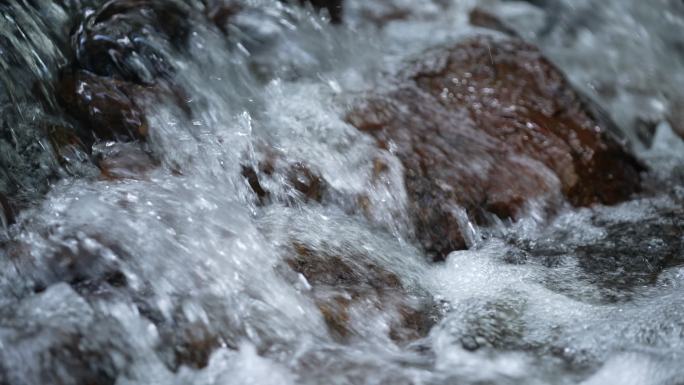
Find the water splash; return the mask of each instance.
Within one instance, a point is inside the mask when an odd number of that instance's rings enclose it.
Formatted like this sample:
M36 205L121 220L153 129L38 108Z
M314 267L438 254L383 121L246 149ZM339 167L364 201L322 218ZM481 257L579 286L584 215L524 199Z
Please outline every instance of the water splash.
M175 70L169 80L183 89L184 112L174 101L145 105L150 131L146 145L160 165L137 178L114 180L101 178L88 155L77 173L60 164L47 126L78 126L77 122L60 114L51 88L58 70L65 65L68 23L81 12L99 4L36 2L2 3L1 68L3 194L23 191L23 212L3 236L0 266L0 384L54 383L301 384L444 384L448 383L563 384L625 381L668 385L684 378L680 365L684 338L681 264L660 261L681 236L682 184L676 177L682 168L681 143L665 122L658 128L652 148L642 153L654 171L658 193L612 208L566 210L550 223L534 217L492 229L473 229L473 250L452 253L444 265L430 265L412 243L401 163L391 152L384 152L340 117L349 102L367 90L392 86L387 81L405 59L431 47L477 31L466 24L468 10L478 2L419 1L348 2L348 26L330 26L310 8L295 8L276 2L255 2L227 31L205 21L193 26L185 52L160 46ZM649 113L654 102L663 103L660 84L682 85L673 75L679 59L665 56L674 40L668 26L658 26L653 4L614 2L601 3L600 21L573 13L568 25L601 24L599 31L587 26L572 36L567 29L528 31L580 86L599 81L615 84L615 95L602 100L621 123L629 122L628 110ZM349 308L350 338L342 341L331 333L315 297L316 285L287 267L298 242L324 254L321 259L352 265L363 263L396 277L403 294L425 307L437 323L425 337L406 343L391 339L392 320L363 299ZM594 245L611 245L615 229L628 231L647 223L653 232L641 233L649 242L635 272L629 262L605 257ZM298 164L326 183L316 198L307 197L288 174ZM632 281L608 286L595 276L596 266L607 261ZM245 167L255 171L268 194L269 204L260 203L244 174ZM663 263L662 273L644 278L640 275L651 263ZM634 63L637 47L652 47L647 62ZM587 67L609 45L611 61ZM631 85L636 82L648 88L646 105ZM380 181L373 176L378 160L388 169ZM572 5L570 1L558 3L574 11L596 3ZM681 23L673 4L667 23ZM615 69L626 69L630 75L615 80ZM639 34L623 32L636 25L644 26ZM97 143L100 153L118 144ZM204 3L189 1L188 5L202 10ZM538 10L510 15L543 15ZM28 91L39 85L38 96Z

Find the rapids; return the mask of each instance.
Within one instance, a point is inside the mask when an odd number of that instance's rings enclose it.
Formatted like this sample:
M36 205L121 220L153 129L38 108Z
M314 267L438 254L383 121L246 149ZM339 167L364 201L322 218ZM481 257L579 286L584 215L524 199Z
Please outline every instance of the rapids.
M180 49L152 36L146 43L177 69L171 80L185 90L185 111L172 101L145 106L151 129L145 145L160 165L132 178L106 179L80 150L57 154L44 128L66 125L52 88L59 69L71 61L67 48L74 23L100 1L0 0L0 192L15 196L17 213L0 212L0 384L146 384L211 385L236 384L684 384L684 142L674 132L669 113L684 102L684 3L672 0L571 0L522 2L498 0L347 0L342 25L329 24L326 14L269 0L251 1L255 8L239 15L227 35L208 23L193 19L186 48ZM392 88L391 79L405 61L428 49L474 34L498 34L468 24L468 13L475 6L487 7L527 40L536 43L577 86L607 109L650 170L643 196L616 206L575 209L567 205L553 218L533 208L525 218L485 229L468 222L470 250L452 252L444 263L429 263L413 239L402 165L393 153L376 148L373 139L344 121L344 111L367 91ZM312 294L312 283L286 266L293 240L354 265L356 255L399 278L404 294L423 309L433 324L425 335L406 343L389 338L390 316L361 300L349 308L350 337L341 340L330 332ZM285 170L305 163L327 184L320 200L308 199L292 187ZM276 154L272 176L260 182L269 193L268 204L259 203L244 176L246 166L258 169L261 159ZM179 363L175 344L189 334L202 340L182 353L191 357L209 344L205 366ZM389 169L378 184L373 174L375 159L382 159ZM94 143L94 155L120 150L118 143ZM382 15L410 13L411 17L383 22ZM369 209L364 214L357 203L365 195ZM202 1L187 1L187 6L200 8Z

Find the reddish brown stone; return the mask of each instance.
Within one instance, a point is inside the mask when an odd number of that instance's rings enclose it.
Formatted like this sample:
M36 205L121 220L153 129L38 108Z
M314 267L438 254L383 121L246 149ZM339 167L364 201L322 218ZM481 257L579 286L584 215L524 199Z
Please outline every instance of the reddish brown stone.
M85 71L78 71L74 73L64 73L58 84L57 91L58 99L68 113L78 120L99 139L111 140L116 139L122 139L126 140L143 138L147 134L148 126L143 110L136 100L136 95L143 88L114 79L97 76ZM92 142L94 138L83 138Z
M641 165L608 131L609 122L572 89L563 75L533 47L517 39L500 40L477 36L447 49L429 53L425 59L412 64L400 76L399 87L391 93L372 96L349 113L347 121L376 138L379 146L393 151L405 165L405 180L418 240L433 259L441 260L451 251L467 247L461 229L464 219L458 208L464 210L470 220L487 225L492 213L502 218L516 218L527 201L537 198L550 203L558 189L574 206L586 206L597 203L612 204L627 198L639 189Z
M425 306L418 306L405 289L396 275L372 262L362 255L350 255L346 256L330 254L310 248L296 241L293 246L293 257L286 261L292 270L303 275L313 288L314 299L332 335L339 340L346 340L354 334L350 312L353 307L372 303L372 311L389 315L392 319L389 337L398 342L406 342L425 336L433 323Z
M256 194L260 204L266 204L272 197L270 191L263 187L262 180L270 179L273 181L285 180L286 184L285 189L290 192L285 194L291 196L297 196L301 198L305 201L312 201L321 202L327 189L327 184L322 177L310 169L308 165L298 162L280 167L275 167L279 156L275 154L270 154L258 165L258 169L246 166L242 166L242 173L252 190Z

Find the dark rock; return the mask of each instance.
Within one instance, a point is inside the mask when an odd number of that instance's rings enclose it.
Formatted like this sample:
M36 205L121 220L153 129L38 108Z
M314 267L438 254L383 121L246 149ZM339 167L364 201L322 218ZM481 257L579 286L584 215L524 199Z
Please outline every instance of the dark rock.
M599 241L577 246L572 252L577 256L581 268L590 276L590 280L604 287L625 290L640 286L654 284L662 271L667 268L684 265L684 209L680 208L675 210L661 210L654 216L635 222L595 220L595 224L605 229L605 236Z
M313 288L313 297L332 335L339 340L346 340L355 334L351 313L354 307L371 304L372 312L387 314L392 318L389 335L396 342L407 342L425 336L433 324L429 309L410 295L403 286L399 278L393 273L375 264L363 255L336 255L321 251L296 242L293 248L293 256L286 260L291 269L303 275Z
M142 108L137 100L144 91L142 87L110 78L101 77L85 71L78 71L74 73L64 73L60 78L57 89L57 95L58 99L67 112L81 123L94 137L85 136L83 140L87 143L92 143L95 139L110 140L126 140L141 139L147 135L148 125Z
M315 9L320 10L325 9L330 16L331 23L338 24L343 21L343 0L300 0L300 3L310 3Z
M567 265L568 261L576 260L576 264L580 267L582 281L592 284L599 289L599 300L609 302L629 299L635 288L656 284L660 275L665 269L684 265L684 208L680 206L660 208L636 220L606 217L594 215L589 224L597 228L595 232L599 237L586 240L582 237L572 237L583 230L577 226L586 226L586 223L568 224L561 232L557 229L545 232L533 239L521 239L516 237L509 241L516 245L516 252L525 255L524 260L512 261L516 263L539 262L552 269ZM556 282L548 282L553 287ZM567 290L561 287L555 290Z
M674 132L684 139L684 100L678 99L672 103L673 105L670 109L668 121Z
M303 196L305 200L321 202L326 188L326 184L322 178L305 165L303 163L297 162L290 167L287 173L289 183L291 184L293 188Z
M431 0L422 2L423 6L419 7L414 6L408 2L399 2L391 0L379 0L371 2L357 3L354 8L359 20L379 28L383 28L392 23L413 20L424 22L437 19L441 12L447 12L450 6L449 0Z
M101 171L101 176L107 179L113 180L122 179L135 179L142 180L147 178L148 173L157 168L159 164L149 152L144 150L138 143L118 143L105 145L100 147L95 155L97 164Z
M42 384L73 385L89 384L98 385L108 385L116 383L117 377L131 365L133 358L131 353L133 348L129 343L130 339L117 320L111 317L99 317L94 315L89 305L72 290L64 285L56 285L43 292L24 299L16 306L6 306L0 313L0 327L3 331L0 341L4 346L11 346L11 349L0 349L0 383L18 385Z
M252 167L242 166L242 176L245 177L252 191L256 194L258 199L261 204L264 204L271 194L261 186L257 172Z
M14 367L3 369L0 362L0 370L7 374L0 373L0 381L6 380L5 384L23 384L46 383L64 385L90 384L95 385L115 385L118 369L115 361L111 356L112 347L98 346L93 346L92 337L78 332L65 332L58 330L52 330L54 336L47 335L51 330L45 329L33 334L28 333L17 338L12 349L16 352L33 353L38 355L34 359L42 364L23 369ZM42 342L42 350L38 352L32 350L31 345L36 345L35 339L41 336L50 342ZM25 374L24 370L33 370ZM127 359L131 357L122 356Z
M522 338L525 334L525 325L520 307L514 302L490 300L485 301L479 300L475 300L468 304L469 309L463 311L462 320L463 335L460 341L463 348L470 351L475 351L485 347L506 350L524 349L525 345Z
M2 245L2 251L7 259L13 264L18 276L22 277L22 284L34 292L41 292L52 285L63 282L68 284L78 292L82 294L91 294L107 290L111 288L127 288L127 279L121 268L117 258L127 259L130 255L116 243L101 235L87 235L83 232L50 245L48 249L38 255L33 254L29 245L23 242L15 241ZM107 257L107 255L115 255L117 259Z
M77 66L100 76L112 77L142 84L153 84L157 78L169 78L175 71L168 54L173 50L179 50L184 47L191 29L191 14L188 6L175 0L110 0L83 19L71 39Z
M638 140L647 148L649 148L652 146L658 124L661 122L656 119L650 119L639 117L635 119L633 124L634 130Z
M206 15L223 33L228 34L228 27L230 20L244 9L245 5L239 1L211 1L206 6Z
M53 150L60 165L72 174L74 174L76 169L81 165L85 163L90 165L90 158L85 146L79 137L77 131L67 127L56 125L50 125L47 130L47 134Z
M292 205L295 201L314 202L321 202L328 188L327 182L307 165L301 162L288 163L275 154L269 154L256 168L248 166L242 166L242 174L257 197L259 203L263 205L273 199ZM282 190L279 196L275 196L263 186L267 180L270 185L279 185L279 190Z
M494 14L480 7L476 7L469 13L469 21L471 25L484 28L498 31L510 36L514 37L518 36L517 32Z
M13 224L15 220L15 215L14 210L11 205L8 199L0 192L0 212L2 215L0 222L6 226Z
M587 106L588 102L574 91L562 74L533 47L516 39L500 40L484 37L476 37L433 53L410 66L400 75L399 88L387 94L371 96L348 114L348 121L359 129L374 136L381 148L390 149L401 159L406 170L405 180L418 239L432 259L441 260L451 251L467 247L461 228L464 221L471 220L484 225L491 222L491 215L515 219L529 200L541 200L553 208L558 189L574 206L588 206L596 203L613 204L628 198L639 189L642 166L608 131L604 117L596 117ZM458 214L461 207L467 216Z
M222 345L222 340L219 334L203 323L198 321L194 322L190 322L182 316L176 315L171 323L160 320L155 320L155 323L159 330L161 339L159 349L160 356L171 370L176 371L182 366L186 366L195 369L200 369L206 367L212 352Z

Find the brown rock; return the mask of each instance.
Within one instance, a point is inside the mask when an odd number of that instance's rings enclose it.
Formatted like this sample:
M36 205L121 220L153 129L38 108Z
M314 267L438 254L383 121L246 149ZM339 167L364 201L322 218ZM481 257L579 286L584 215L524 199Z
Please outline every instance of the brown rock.
M148 173L157 168L159 164L148 151L145 151L141 146L136 143L117 143L117 144L106 146L97 154L97 164L101 171L102 178L114 180L119 179L146 179Z
M257 173L254 168L243 166L242 169L242 175L247 181L251 189L255 193L260 204L264 204L270 196L270 193L263 188L259 180L259 177Z
M89 157L84 145L75 130L67 127L56 125L52 125L47 128L49 141L60 165L68 170L79 163L88 162Z
M94 134L95 138L84 138L84 141L91 142L95 139L114 140L123 140L140 139L147 135L148 125L142 108L136 100L136 96L143 91L143 88L132 84L109 78L101 77L85 71L77 71L73 73L66 73L61 76L57 88L57 95L58 99L67 112L79 121L90 131Z
M304 164L300 162L297 162L290 167L287 174L289 182L295 190L301 194L306 200L312 201L321 202L326 188L326 184L321 176L313 172Z
M260 204L264 204L273 198L284 198L288 203L292 203L292 198L298 198L304 201L310 201L321 202L325 194L328 187L324 179L307 165L301 162L297 162L283 165L278 165L279 155L275 154L269 154L264 161L260 162L257 169L247 166L242 166L242 174L245 178L253 192L255 193ZM272 182L281 181L285 181L284 190L285 197L273 197L271 192L264 188L262 182L267 180Z
M347 115L351 124L375 137L380 147L394 151L404 164L406 185L418 239L433 260L441 260L451 251L467 247L461 228L468 218L486 226L492 213L502 218L516 218L527 201L537 198L551 204L558 189L574 206L587 206L595 203L612 204L624 200L639 189L641 164L608 133L608 124L604 117L598 117L583 98L574 91L562 74L533 47L517 39L500 40L484 37L476 37L433 53L410 66L400 76L400 87L385 95L373 95ZM459 208L465 211L465 219Z
M219 335L211 330L205 325L199 322L193 322L179 321L171 325L162 326L162 337L165 348L170 349L172 358L169 364L170 368L175 371L182 365L195 369L200 369L206 367L210 357L214 350L221 346L221 339Z
M358 307L371 305L371 312L389 315L392 319L389 337L398 342L406 342L425 336L433 323L427 308L412 298L402 285L400 279L393 273L375 264L363 255L352 255L346 256L330 254L309 247L296 241L293 246L293 257L286 261L292 270L303 275L313 288L314 299L332 335L339 340L346 340L355 334L351 313L354 307Z

